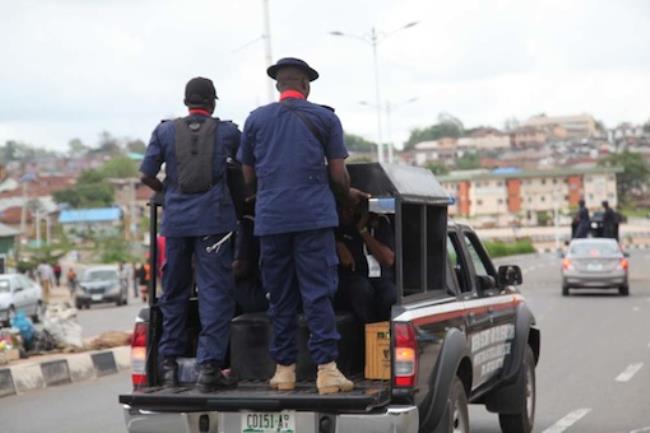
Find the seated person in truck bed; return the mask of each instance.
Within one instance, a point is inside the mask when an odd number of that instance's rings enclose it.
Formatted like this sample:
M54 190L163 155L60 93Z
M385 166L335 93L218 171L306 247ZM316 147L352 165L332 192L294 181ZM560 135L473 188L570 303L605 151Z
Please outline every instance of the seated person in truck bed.
M248 313L262 312L268 310L268 301L266 297L266 293L263 288L258 265L260 252L259 241L253 234L254 228L254 216L245 214L239 222L236 233L233 269L235 281L235 289L236 315Z
M387 216L371 213L359 206L354 208L339 207L340 224L336 233L336 242L339 259L339 288L337 294L337 307L351 309L358 320L362 323L368 323L389 320L391 306L396 302L396 290L393 267L395 259L394 246L394 236L390 220Z

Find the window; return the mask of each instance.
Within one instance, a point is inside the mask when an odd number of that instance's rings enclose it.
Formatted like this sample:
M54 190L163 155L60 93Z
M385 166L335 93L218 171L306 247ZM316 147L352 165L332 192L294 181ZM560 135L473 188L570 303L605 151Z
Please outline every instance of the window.
M468 275L458 238L456 233L449 233L447 239L447 249L450 266L454 273L454 276L457 282L461 292L469 292L473 289L471 283L468 279Z
M469 254L471 260L476 274L476 280L474 283L478 289L481 285L481 280L487 277L492 277L496 283L496 272L490 259L480 242L474 233L466 232L463 236L465 245Z
M503 204L503 199L498 199L498 204Z
M545 202L546 198L545 200L545 196L541 196L540 198L541 202Z
M542 185L546 185L546 179L541 179L541 183Z
M478 275L489 275L487 270L477 251L474 247L471 241L466 234L463 236L465 243L465 245L468 251L476 273Z
M483 201L480 199L477 200L477 205L479 205L479 206L483 204Z

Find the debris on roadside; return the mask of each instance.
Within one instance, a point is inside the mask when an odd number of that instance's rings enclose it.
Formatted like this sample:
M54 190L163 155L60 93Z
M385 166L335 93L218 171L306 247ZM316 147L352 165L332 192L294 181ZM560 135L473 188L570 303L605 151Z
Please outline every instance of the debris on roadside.
M88 349L95 350L110 348L121 346L130 345L132 336L131 332L119 331L107 331L92 339L88 342L87 347Z
M77 310L68 303L61 303L57 304L52 304L48 306L45 312L43 322L43 330L49 332L56 342L58 347L67 351L83 348L82 333L82 328L77 319Z

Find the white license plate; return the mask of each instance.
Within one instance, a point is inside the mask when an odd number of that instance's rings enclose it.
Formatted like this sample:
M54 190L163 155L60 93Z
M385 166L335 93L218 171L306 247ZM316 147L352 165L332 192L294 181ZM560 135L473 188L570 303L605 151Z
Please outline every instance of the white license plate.
M103 295L99 294L95 294L91 295L91 300L94 301L101 301L103 299Z
M295 412L292 411L274 412L241 412L241 428L242 433L295 433Z
M590 271L602 271L603 267L601 264L588 264L587 266L587 270Z

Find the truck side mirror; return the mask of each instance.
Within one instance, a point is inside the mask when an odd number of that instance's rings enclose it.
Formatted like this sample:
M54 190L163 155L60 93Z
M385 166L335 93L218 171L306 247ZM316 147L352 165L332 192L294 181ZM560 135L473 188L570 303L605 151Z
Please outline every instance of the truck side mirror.
M523 281L523 278L521 270L519 266L515 265L503 265L498 268L498 282L500 286L522 285Z
M479 289L482 293L487 291L496 289L497 284L496 283L495 278L489 275L482 275L478 276Z

